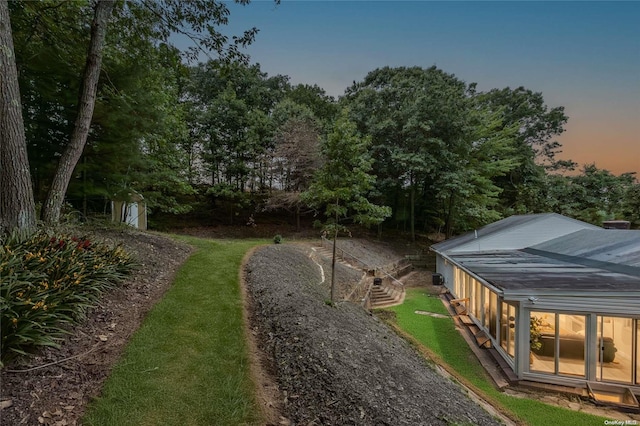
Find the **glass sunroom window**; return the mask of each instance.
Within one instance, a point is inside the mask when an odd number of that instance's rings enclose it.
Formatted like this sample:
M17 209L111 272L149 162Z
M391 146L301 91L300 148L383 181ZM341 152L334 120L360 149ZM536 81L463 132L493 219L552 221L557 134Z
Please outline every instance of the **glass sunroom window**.
M512 359L515 357L515 310L515 306L502 301L501 308L501 322L500 345Z
M491 316L491 296L490 298L491 292L487 287L483 287L483 303L482 310L483 314L482 323L484 327L488 330L490 330L490 326L491 322L490 320Z
M597 316L597 343L596 351L598 355L598 364L597 368L596 379L600 381L631 383L633 378L633 364L632 357L634 352L633 347L638 344L634 338L633 319L629 318L602 316Z
M531 311L529 319L530 329L530 371L567 376L586 377L586 365L585 361L586 345L586 315L561 314L552 312Z
M490 321L489 328L491 336L495 339L497 339L498 329L498 296L495 292L491 292L490 297L491 302L490 303Z
M473 302L473 314L479 321L483 322L482 298L483 290L484 286L481 283L474 279L472 279L473 285L472 304Z

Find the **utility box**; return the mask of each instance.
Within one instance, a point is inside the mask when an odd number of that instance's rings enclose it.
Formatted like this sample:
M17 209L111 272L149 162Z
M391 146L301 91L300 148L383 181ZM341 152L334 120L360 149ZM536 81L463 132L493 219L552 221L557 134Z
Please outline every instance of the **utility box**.
M622 220L611 220L607 221L603 221L603 228L608 229L616 229L629 230L630 228L630 221Z
M442 274L437 273L432 275L432 284L435 285L443 285L444 283L444 278Z

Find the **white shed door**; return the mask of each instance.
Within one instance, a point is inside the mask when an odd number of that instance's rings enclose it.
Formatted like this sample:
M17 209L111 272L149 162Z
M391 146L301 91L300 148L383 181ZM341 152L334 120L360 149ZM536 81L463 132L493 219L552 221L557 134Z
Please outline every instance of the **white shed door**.
M131 203L123 203L123 216L125 219L125 223L138 229L138 205L135 201Z

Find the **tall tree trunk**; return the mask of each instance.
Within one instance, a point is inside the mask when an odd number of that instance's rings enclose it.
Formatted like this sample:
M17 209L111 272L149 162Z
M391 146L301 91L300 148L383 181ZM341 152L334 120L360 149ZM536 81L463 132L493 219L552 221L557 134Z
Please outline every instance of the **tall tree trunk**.
M415 242L416 239L415 234L415 186L412 178L411 177L410 188L410 226L411 242Z
M445 216L445 235L447 239L451 237L453 233L453 216L454 200L454 196L452 193L449 197L447 209L448 210Z
M331 281L330 296L330 300L333 304L334 300L335 276L336 252L336 247L338 231L338 207L339 201L337 198L336 202L336 206L334 230L333 238L332 259L332 268Z
M33 231L36 225L35 206L28 159L25 133L12 34L8 5L7 1L1 0L0 5L0 233L16 231L27 234Z
M42 216L45 223L50 224L58 223L66 192L74 170L85 147L93 115L102 60L102 52L106 35L107 24L114 5L114 0L99 0L96 5L91 31L91 38L84 73L81 92L79 100L77 116L71 138L59 162L53 181L43 208Z

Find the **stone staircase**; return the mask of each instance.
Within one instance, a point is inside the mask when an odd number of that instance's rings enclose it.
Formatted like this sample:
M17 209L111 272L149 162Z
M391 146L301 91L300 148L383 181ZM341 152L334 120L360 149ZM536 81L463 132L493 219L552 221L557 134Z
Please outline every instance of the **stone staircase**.
M332 248L320 247L315 247L314 249L315 253L324 258L331 259L333 255ZM339 256L336 256L336 263L339 263L346 266L353 268L357 268Z
M369 299L370 307L373 309L387 307L397 305L403 303L405 292L383 285L373 285L370 292Z
M336 262L346 266L352 268L362 271L364 274L360 282L347 299L353 301L362 301L364 307L371 309L387 307L397 305L403 303L404 299L405 293L402 283L392 277L389 273L398 273L398 265L393 264L391 269L388 273L384 268L378 269L370 266L343 250L338 249L336 256ZM319 256L326 259L331 259L333 255L332 246L322 246L313 248L314 253ZM357 291L361 292L359 295Z

